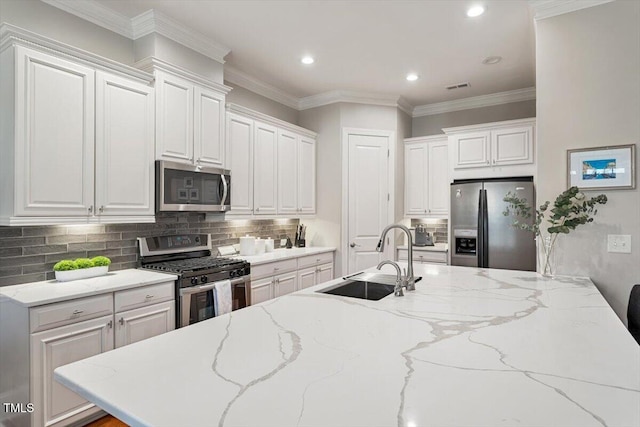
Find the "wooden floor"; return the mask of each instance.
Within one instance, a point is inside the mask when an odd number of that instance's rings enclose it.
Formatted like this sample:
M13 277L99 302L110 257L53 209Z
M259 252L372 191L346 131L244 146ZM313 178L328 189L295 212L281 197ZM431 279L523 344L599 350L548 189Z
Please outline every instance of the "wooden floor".
M116 418L110 415L107 415L99 419L84 426L85 427L128 427L128 425L122 422Z

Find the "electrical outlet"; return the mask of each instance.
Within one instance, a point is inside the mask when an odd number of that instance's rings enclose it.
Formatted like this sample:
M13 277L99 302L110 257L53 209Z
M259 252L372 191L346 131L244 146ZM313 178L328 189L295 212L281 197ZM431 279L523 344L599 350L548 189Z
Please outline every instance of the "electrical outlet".
M607 235L607 251L614 253L631 253L631 235Z

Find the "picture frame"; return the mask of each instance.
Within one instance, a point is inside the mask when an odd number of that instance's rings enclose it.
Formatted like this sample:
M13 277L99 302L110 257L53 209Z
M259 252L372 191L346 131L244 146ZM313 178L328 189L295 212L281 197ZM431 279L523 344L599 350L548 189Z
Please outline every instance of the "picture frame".
M580 190L616 190L635 189L636 185L635 174L635 144L627 144L629 145L609 146L567 150L567 187L577 186Z

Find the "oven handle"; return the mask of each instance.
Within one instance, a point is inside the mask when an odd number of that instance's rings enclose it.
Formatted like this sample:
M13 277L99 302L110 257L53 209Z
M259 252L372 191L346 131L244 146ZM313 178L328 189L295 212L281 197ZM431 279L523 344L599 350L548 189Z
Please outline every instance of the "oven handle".
M192 294L209 291L214 288L214 287L217 282L212 282L212 283L204 285L185 288L180 288L180 296L190 295ZM250 277L248 276L244 276L237 279L230 280L232 286L243 283Z

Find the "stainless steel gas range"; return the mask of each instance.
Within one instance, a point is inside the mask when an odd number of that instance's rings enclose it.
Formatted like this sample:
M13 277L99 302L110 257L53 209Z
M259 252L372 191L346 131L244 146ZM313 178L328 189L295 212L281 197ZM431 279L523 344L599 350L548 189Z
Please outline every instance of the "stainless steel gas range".
M250 297L250 264L243 260L212 256L212 247L210 234L180 234L138 238L140 257L140 267L178 275L175 285L176 303L176 327L183 327L215 316L214 310L213 289L216 282L229 279L232 287L233 309L243 308L251 304Z

